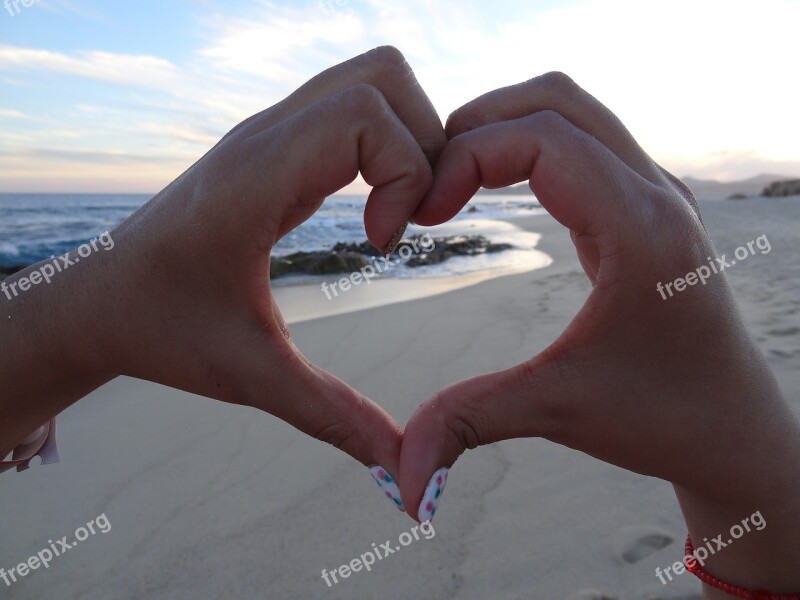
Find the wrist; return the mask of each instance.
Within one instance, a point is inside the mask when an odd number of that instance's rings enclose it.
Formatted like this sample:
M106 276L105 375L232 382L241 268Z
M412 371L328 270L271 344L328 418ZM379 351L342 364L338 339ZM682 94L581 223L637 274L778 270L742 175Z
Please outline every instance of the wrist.
M726 503L699 497L676 486L676 492L687 523L696 558L705 572L729 584L748 589L762 589L777 594L800 593L800 555L797 551L797 541L800 535L800 508L782 499L776 501L767 490L759 503L746 508L737 501ZM707 597L712 598L718 592L707 592Z
M0 451L8 452L32 432L74 402L114 377L92 346L104 310L93 294L94 261L74 262L75 256L71 253L63 258L74 263L59 270L53 259L36 264L3 281L9 294L0 296L0 346L13 350L0 366L0 381L4 381L4 393L0 401Z

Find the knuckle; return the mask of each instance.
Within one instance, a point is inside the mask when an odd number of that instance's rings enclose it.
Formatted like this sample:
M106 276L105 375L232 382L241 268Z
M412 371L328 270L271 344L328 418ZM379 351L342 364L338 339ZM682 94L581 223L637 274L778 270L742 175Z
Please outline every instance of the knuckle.
M485 122L485 117L479 114L471 107L463 107L450 114L446 121L445 130L448 139L457 139L458 135L471 131L475 129Z
M365 58L369 69L369 79L379 85L386 86L392 84L397 85L396 80L415 80L412 69L401 52L393 46L386 45L376 48L366 54Z
M530 396L531 409L536 416L536 432L538 436L559 443L567 443L569 434L577 424L579 416L568 394L559 394L556 390L567 388L581 375L569 367L570 362L565 351L557 344L553 344L542 351L536 359L523 362L515 367L515 374L519 388L523 394Z
M313 437L338 449L344 451L350 446L356 435L356 431L350 423L344 420L337 420L325 424L312 433Z
M537 81L547 89L552 91L561 95L567 94L571 94L577 91L578 87L572 78L560 71L552 71L547 73L546 73L537 78Z
M564 128L569 124L566 118L555 110L543 110L531 115L531 121L538 126L548 129L553 129Z
M458 447L470 450L494 441L488 438L486 434L487 428L487 420L479 402L475 399L461 397L458 403L448 407L444 405L445 427L455 441ZM432 405L436 404L438 400L434 398Z
M385 109L386 101L380 91L370 84L364 83L357 83L344 90L338 97L339 103L347 110L358 116L372 115L379 108L382 113Z
M422 189L427 190L433 183L434 177L433 172L428 162L420 156L419 160L410 160L406 163L405 170L412 181Z
M479 447L482 443L480 435L477 429L467 420L462 417L458 416L447 422L447 428L451 435L456 441L459 447L471 450Z
M367 53L367 59L376 67L382 69L391 69L404 68L407 66L407 62L401 51L395 47L390 45L385 45L376 48Z
M471 153L472 149L470 141L467 137L456 136L448 142L448 152L458 156Z

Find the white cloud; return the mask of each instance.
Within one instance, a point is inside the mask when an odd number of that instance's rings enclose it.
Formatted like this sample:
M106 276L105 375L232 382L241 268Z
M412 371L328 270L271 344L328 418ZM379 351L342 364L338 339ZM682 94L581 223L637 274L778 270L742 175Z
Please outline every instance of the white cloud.
M0 118L17 119L22 119L26 116L21 112L16 110L10 109L0 109Z
M4 45L0 45L0 69L15 69L19 70L34 69L78 76L141 87L163 86L173 80L179 72L178 68L170 62L154 56L117 54L103 51L78 52L72 55L44 50Z
M266 80L293 85L301 84L308 76L305 72L312 57L320 59L326 45L351 44L361 38L364 32L364 26L360 18L352 11L338 10L326 13L319 5L301 9L264 3L247 19L217 14L207 20L209 27L218 32L206 47L199 50L198 55L207 60L211 67L221 71L233 71L257 76Z

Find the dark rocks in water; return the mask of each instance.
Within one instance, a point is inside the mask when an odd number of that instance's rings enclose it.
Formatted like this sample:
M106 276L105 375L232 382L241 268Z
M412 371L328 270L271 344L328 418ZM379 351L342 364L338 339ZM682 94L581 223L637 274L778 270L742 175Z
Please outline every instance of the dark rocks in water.
M272 257L270 268L270 278L275 278L294 273L300 273L314 275L322 275L346 273L357 271L369 263L364 255L354 252L332 252L318 251L316 252L301 252L282 257Z
M434 238L435 248L428 252L423 252L411 257L405 264L410 267L415 267L438 264L456 256L473 256L481 254L495 253L514 248L509 244L494 244L482 236L462 236L458 235L444 238Z
M475 206L470 206L470 208L466 211L469 213L474 213L479 212L478 208Z
M26 268L26 265L0 265L0 280L6 279L8 277Z
M771 197L783 197L787 196L800 195L800 179L777 181L770 184L762 190L762 196Z
M360 243L352 243L338 242L331 250L332 252L345 253L357 253L368 256L377 257L382 255L368 240Z
M374 258L382 255L367 241L359 243L338 243L329 251L301 252L282 257L273 257L271 261L270 275L273 279L290 274L328 275L354 272L371 263ZM513 248L510 244L491 243L488 239L482 236L467 236L461 235L433 238L426 234L402 239L392 254L395 264L399 258L411 257L404 263L409 267L415 267L438 264L456 256L472 256L483 254L500 252Z
M730 195L726 198L729 200L741 200L749 198L746 194L742 193L735 193Z

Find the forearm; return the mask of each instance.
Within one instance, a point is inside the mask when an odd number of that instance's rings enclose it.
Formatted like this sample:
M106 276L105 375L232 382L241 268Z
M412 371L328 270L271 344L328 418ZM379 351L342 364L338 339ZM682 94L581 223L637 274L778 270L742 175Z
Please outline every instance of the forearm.
M763 589L773 593L800 593L800 467L800 429L796 418L782 396L768 368L758 360L749 373L749 386L737 386L741 395L732 402L732 413L739 416L720 415L721 429L708 432L708 438L728 438L727 449L735 460L722 461L711 452L707 456L703 447L720 448L719 444L696 440L696 458L693 464L684 465L686 470L702 474L705 470L708 481L736 481L739 486L724 490L722 485L709 485L706 489L694 482L690 486L674 485L698 558L703 558L705 571L726 582L748 589ZM712 600L730 598L726 593L705 586L705 597ZM714 471L721 468L736 470L720 478ZM727 395L735 395L734 389L729 389Z
M800 487L792 493L793 497L776 496L770 489L764 489L763 500L751 507L746 507L734 501L724 504L675 487L695 550L695 556L705 563L702 567L706 572L723 581L750 590L762 589L774 593L797 593L800 588L800 514L796 498L800 496ZM704 585L704 597L713 600L731 598L726 593ZM680 562L682 557L676 556L675 561Z
M107 317L102 305L104 287L101 283L100 269L106 268L105 252L86 258L51 276L49 284L39 276L33 276L39 284L31 285L31 276L51 261L44 261L6 279L0 297L0 347L4 348L0 362L0 457L5 456L23 439L41 425L79 399L114 377L103 365L102 333L101 325ZM74 261L77 255L71 252L70 259Z

